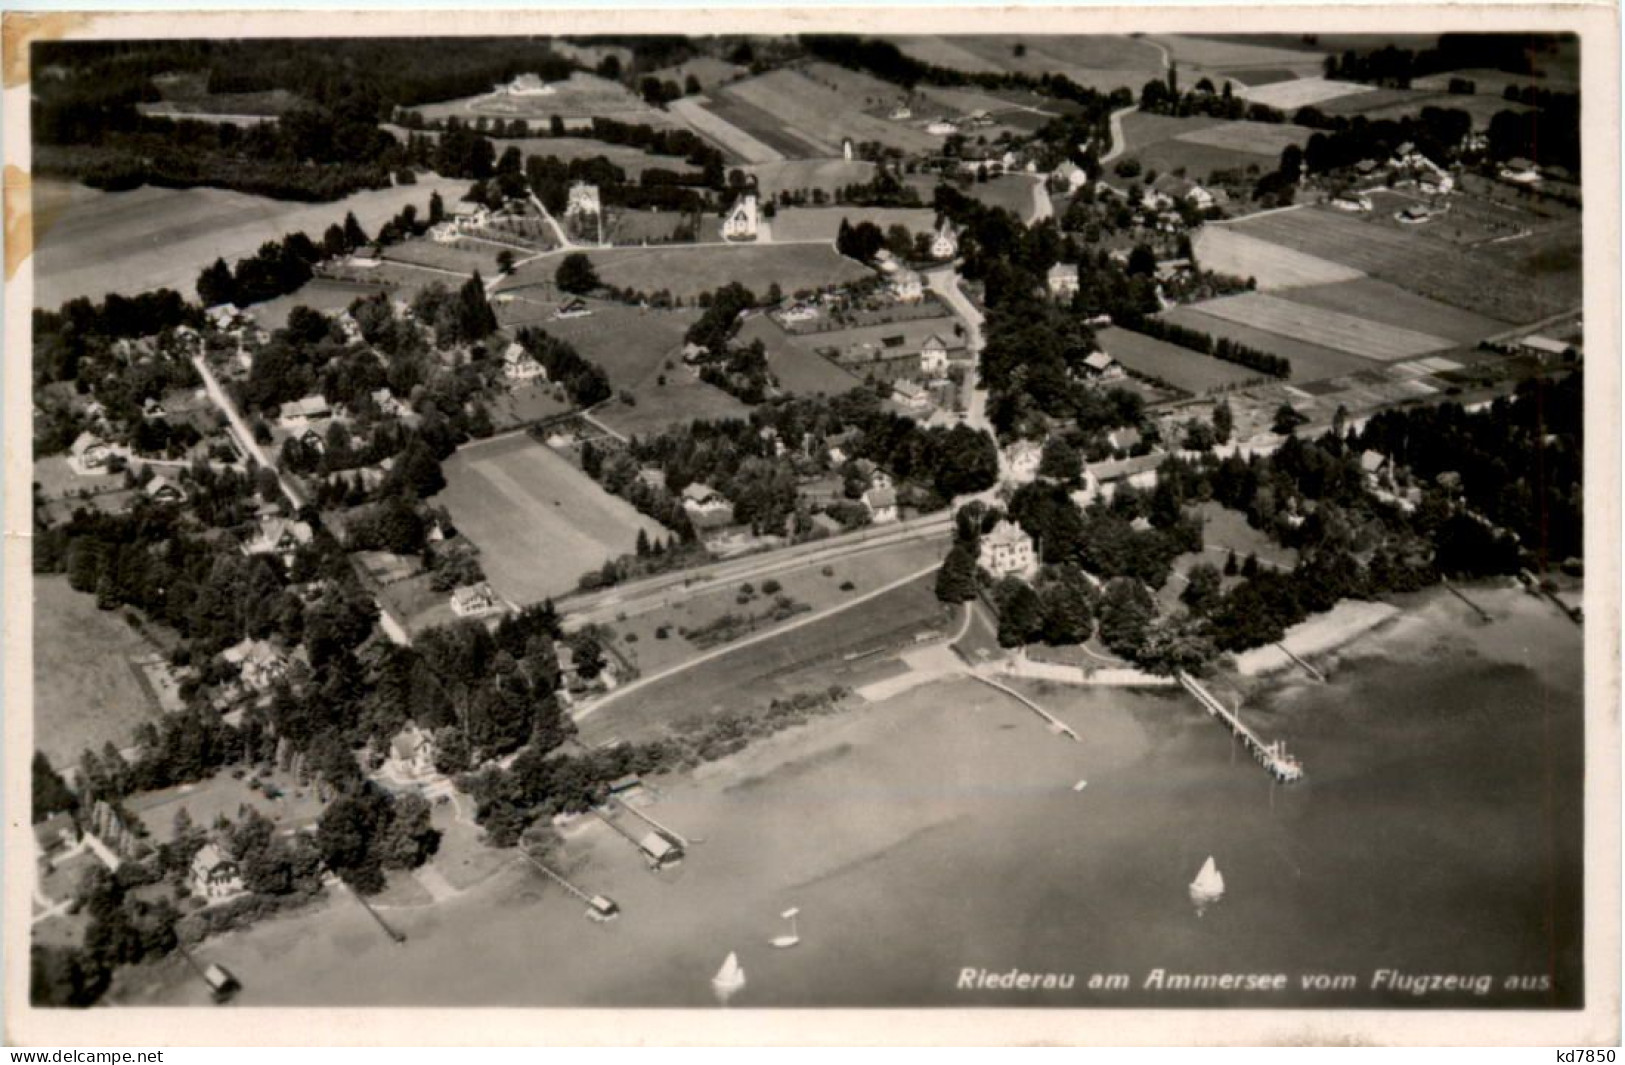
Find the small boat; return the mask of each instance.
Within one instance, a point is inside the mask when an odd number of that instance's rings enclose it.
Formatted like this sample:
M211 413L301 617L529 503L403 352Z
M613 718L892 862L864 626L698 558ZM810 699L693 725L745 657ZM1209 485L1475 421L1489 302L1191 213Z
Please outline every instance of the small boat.
M1207 907L1217 902L1223 897L1225 890L1223 875L1218 869L1213 858L1210 854L1189 887L1190 898L1197 908L1198 916L1201 916Z
M1082 792L1087 786L1087 780L1080 780L1071 788L1075 792Z
M781 917L789 921L791 929L789 934L776 937L771 941L771 945L776 948L792 948L800 943L796 918L799 913L799 908L790 908L782 913Z
M743 988L746 982L746 975L734 952L730 952L712 980L713 989L724 999Z

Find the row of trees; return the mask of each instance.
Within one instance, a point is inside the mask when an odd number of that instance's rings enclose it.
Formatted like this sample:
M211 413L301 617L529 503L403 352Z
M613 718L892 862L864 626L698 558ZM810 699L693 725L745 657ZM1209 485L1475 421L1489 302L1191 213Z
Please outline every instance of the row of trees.
M1292 371L1290 360L1222 337L1216 338L1209 334L1155 316L1129 315L1116 323L1124 327L1223 361L1234 363L1279 378L1290 378Z

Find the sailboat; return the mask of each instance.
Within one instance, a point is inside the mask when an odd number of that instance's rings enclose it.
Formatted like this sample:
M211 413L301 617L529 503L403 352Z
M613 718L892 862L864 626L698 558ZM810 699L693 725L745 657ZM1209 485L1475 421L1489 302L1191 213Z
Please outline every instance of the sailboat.
M780 916L790 922L790 934L776 937L771 941L771 945L776 948L790 948L799 944L799 937L796 919L799 913L799 909L793 907L783 912Z
M713 989L723 1000L745 987L746 975L734 952L730 952L712 980Z
M1224 879L1213 858L1210 854L1189 887L1190 898L1197 908L1198 916L1201 916L1207 907L1217 902L1223 897L1225 890Z

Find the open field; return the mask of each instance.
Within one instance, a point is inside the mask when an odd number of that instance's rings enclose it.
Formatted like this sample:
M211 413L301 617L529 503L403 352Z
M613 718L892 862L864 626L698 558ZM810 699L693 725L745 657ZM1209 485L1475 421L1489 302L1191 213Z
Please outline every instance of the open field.
M823 689L832 684L851 684L854 673L874 666L869 660L845 661L842 656L889 646L921 630L946 627L955 611L935 600L933 576L929 575L848 610L723 656L649 686L632 695L609 704L580 722L581 740L593 746L616 738L631 741L658 736L666 725L738 707L764 704L772 698L802 691ZM859 583L848 595L857 596L868 590Z
M1159 317L1216 337L1223 337L1288 359L1292 366L1291 381L1298 382L1321 380L1376 367L1378 363L1353 354L1216 317L1202 312L1193 305L1177 307L1161 313Z
M1373 91L1375 87L1352 81L1336 81L1318 77L1305 77L1290 81L1280 81L1246 88L1240 95L1250 102L1262 104L1289 112L1305 106L1321 106L1330 101L1346 98L1355 99Z
M1326 210L1311 208L1255 216L1226 227L1286 248L1329 259L1421 294L1487 317L1510 322L1531 322L1565 310L1579 301L1579 225L1564 224L1522 240L1465 250L1416 231L1401 231Z
M1012 114L1032 114L1036 111L1046 112L1041 117L1046 119L1052 115L1062 113L1064 105L1048 98L1014 93L999 95L976 89L919 85L915 90L917 101L914 106L916 110L929 114L933 106L954 115L967 116L978 111L985 111L1002 121Z
M497 431L528 424L568 412L573 406L558 386L540 383L529 383L516 388L501 390L486 402Z
M324 807L313 786L301 786L294 775L283 772L255 775L272 784L283 796L269 800L261 790L248 787L248 777L236 779L229 772L223 771L203 780L134 796L125 803L125 808L147 826L155 841L167 842L173 838L174 820L180 810L185 809L193 824L201 828L212 827L220 816L235 822L241 818L241 806L250 806L273 822L279 830L296 831L313 826Z
M723 101L739 101L765 112L782 128L806 139L817 155L839 156L843 138L851 138L854 142L874 141L908 152L928 152L940 147L941 139L916 128L865 113L861 96L855 99L795 70L779 70L731 84L714 95ZM759 137L763 134L752 127L751 133Z
M1269 164L1269 157L1249 148L1231 147L1221 143L1205 143L1199 138L1204 132L1230 125L1218 119L1204 116L1176 117L1133 112L1122 119L1125 154L1139 160L1144 168L1167 172L1182 171L1192 179L1201 180L1216 170L1244 170L1250 166L1262 167Z
M887 38L906 54L927 63L970 72L1016 72L1039 76L1050 72L1063 74L1082 86L1104 91L1126 86L1136 92L1145 81L1160 75L1164 68L1161 52L1146 42L1125 36L1026 34L959 36L942 35L894 36ZM1022 55L1015 54L1018 44L1024 50Z
M638 530L665 537L669 532L602 488L556 453L522 433L461 448L443 465L447 486L433 501L448 508L458 529L481 549L480 561L497 592L519 603L531 603L575 589L581 574L633 549Z
M1121 121L1125 153L1133 153L1150 144L1226 124L1223 120L1207 116L1176 117L1138 111L1123 116Z
M1203 269L1243 278L1254 278L1259 289L1264 291L1307 285L1320 285L1356 279L1364 275L1357 269L1290 249L1244 233L1233 225L1208 224L1198 230L1194 243L1195 256Z
M33 581L34 747L47 755L58 770L76 765L83 748L101 749L108 741L121 748L131 745L134 727L158 716L159 707L140 679L132 659L155 651L118 612L98 610L94 596L72 590L65 576L37 575Z
M303 306L331 315L347 309L354 301L384 291L384 286L317 277L292 293L247 308L249 315L265 329L274 331L285 326L289 315L294 307Z
M124 192L104 192L44 178L35 181L35 300L37 306L53 308L79 295L100 301L109 291L129 295L167 286L193 299L198 273L218 257L230 262L255 254L263 243L299 230L319 241L324 230L352 211L369 234L411 203L425 218L431 193L438 190L449 203L462 195L468 183L425 175L416 184L361 192L328 204L294 203L211 188L167 189L148 186Z
M1307 67L1317 71L1321 68L1321 51L1307 49L1301 46L1286 47L1277 44L1212 36L1150 34L1144 39L1166 49L1172 59L1185 67L1209 69L1262 67L1292 69Z
M215 116L215 121L227 116L236 117L274 118L299 106L303 101L299 96L285 89L274 89L256 92L212 93L208 91L208 76L200 72L177 72L154 76L151 81L163 97L161 102L139 104L138 109L150 114L191 114Z
M786 294L827 285L847 283L869 275L868 269L839 255L832 247L739 244L724 246L673 246L664 248L596 250L589 253L600 278L607 284L645 292L669 291L685 300L737 280L761 295L776 281ZM534 279L530 267L520 269L503 288L514 288ZM545 260L536 264L550 281L557 264Z
M498 274L497 257L503 249L494 244L465 238L454 244L442 244L426 238L414 238L402 243L389 246L383 251L385 259L451 271L470 276L477 271L487 280ZM456 284L456 280L448 277L447 284ZM516 257L522 254L514 250Z
M1477 95L1500 99L1507 85L1531 86L1554 91L1579 91L1579 80L1565 72L1555 70L1541 77L1483 68L1468 68L1455 70L1419 77L1412 81L1412 89L1440 92L1447 91L1451 79L1464 78L1475 83Z
M1353 315L1384 324L1414 329L1463 344L1470 344L1505 330L1507 324L1416 295L1389 283L1372 278L1359 278L1331 284L1300 287L1283 290L1280 294L1283 299Z
M1258 380L1261 376L1258 372L1230 363L1142 334L1118 327L1112 327L1097 332L1097 340L1101 348L1128 369L1164 380L1178 388L1196 395L1204 394L1214 389Z
M679 211L612 210L605 222L605 238L612 243L634 245L650 242L657 243L670 242L678 230L687 224L698 220L697 216L686 215Z
M804 342L799 343L788 335L779 325L766 315L755 314L740 328L739 341L744 344L760 338L766 348L769 367L784 389L793 394L802 395L822 393L831 395L842 394L860 385L861 381L850 372L811 350Z
M804 616L800 613L776 624L766 613L776 595L785 595L817 612L918 571L941 559L948 549L945 537L910 541L845 556L828 564L832 573L826 576L819 565L784 572L773 578L781 590L771 594L764 592L762 578L751 582L756 596L744 605L737 602L741 586L740 582L687 597L657 610L631 616L612 624L622 652L634 657L641 672L648 675L693 657L701 651L677 630L695 630L727 614L759 616L754 627L743 635L764 631ZM655 630L669 625L667 638L658 638ZM840 585L850 581L856 589L842 592Z
M1301 147L1307 142L1312 131L1306 128L1286 123L1279 124L1247 121L1237 121L1198 129L1178 135L1175 139L1183 142L1255 154L1277 159L1288 145Z
M876 164L858 160L847 162L843 159L810 159L760 163L744 168L756 176L759 193L765 198L776 197L781 190L823 189L827 194L853 184L866 183L874 178ZM786 215L782 211L774 221L775 231Z
M1334 99L1322 108L1326 113L1337 115L1362 115L1372 121L1417 115L1425 106L1464 111L1470 115L1475 129L1487 129L1495 114L1502 111L1522 113L1533 109L1522 104L1505 101L1497 94L1458 95L1440 92L1394 89L1377 89L1371 92Z
M669 110L680 117L693 129L711 140L734 158L750 163L766 163L780 161L786 158L785 153L739 126L717 109L717 102L704 97L688 97L671 102ZM792 154L803 154L799 149Z
M625 171L635 181L647 169L687 170L691 168L682 157L650 154L631 146L613 144L583 136L534 136L522 138L490 138L498 158L510 147L517 147L523 156L537 155L569 161L601 157ZM408 133L436 140L439 136L438 130L409 131L400 126L385 125L381 126L404 142Z
M670 115L652 107L621 84L577 70L568 81L549 83L555 91L547 95L517 97L498 91L416 107L428 120L455 117L467 119L483 116L547 121L555 114L567 119L607 118L650 125L659 128L678 124Z
M603 369L615 388L633 388L662 371L665 360L679 357L685 332L700 315L696 310L644 310L624 304L595 300L590 303L593 313L587 317L562 320L545 320L534 323L548 334L570 343L585 357Z
M796 159L842 157L840 145L832 145L783 123L771 112L745 99L719 92L706 103L706 109L712 114L761 143L767 145L779 156Z
M1271 295L1257 292L1222 297L1190 305L1194 309L1215 317L1384 362L1397 361L1455 347L1453 340L1355 316L1339 311L1294 302Z
M813 207L809 208L787 208L779 210L771 223L774 241L801 241L820 240L835 241L843 219L855 227L863 222L872 222L884 231L894 224L901 224L915 234L934 231L937 213L929 208L915 208Z
M990 178L986 181L976 181L961 190L968 196L986 205L1006 209L1016 214L1024 221L1030 223L1036 211L1035 190L1041 180L1035 176L1012 174Z
M1278 68L1248 69L1244 68L1227 70L1225 75L1233 81L1248 87L1258 87L1297 79L1300 75L1293 70Z
M664 81L671 80L683 86L689 76L693 76L700 84L702 90L710 90L718 85L748 75L749 69L709 56L693 56L679 64L652 71L649 75Z

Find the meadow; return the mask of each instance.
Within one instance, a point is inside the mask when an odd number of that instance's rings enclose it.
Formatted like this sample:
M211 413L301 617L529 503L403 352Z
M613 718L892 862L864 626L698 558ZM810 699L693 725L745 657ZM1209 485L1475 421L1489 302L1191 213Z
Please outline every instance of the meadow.
M668 114L650 106L622 84L576 70L567 81L549 83L554 92L546 95L516 97L497 91L422 106L414 108L430 120L452 117L467 118L482 116L546 121L556 114L567 120L600 117L661 127L680 124Z
M1061 73L1082 86L1104 91L1126 86L1137 92L1144 82L1163 73L1164 65L1160 51L1145 41L1125 36L1028 34L959 36L933 35L888 37L903 53L927 63L970 72L1009 72L1040 76L1049 73Z
M1266 240L1243 233L1234 225L1208 224L1199 229L1193 242L1196 259L1203 269L1237 277L1256 279L1258 289L1265 291L1307 285L1321 285L1360 278L1364 275L1357 269L1277 245Z
M1372 368L1378 363L1353 354L1214 316L1203 312L1197 304L1172 308L1161 313L1158 317L1218 338L1224 338L1288 359L1292 367L1290 380L1295 383L1325 379Z
M131 746L135 727L158 716L157 700L145 688L132 659L155 651L117 611L99 611L94 596L73 590L63 575L37 575L33 581L34 748L44 752L58 770L76 765L81 752L87 747L99 751L108 741L120 748Z
M934 231L936 222L936 212L929 208L887 208L829 207L825 208L785 208L778 211L771 223L774 241L835 241L843 220L854 226L869 221L884 230L895 224L901 224L915 234ZM1030 212L1031 200L1030 193L1027 197Z
M1372 278L1360 278L1331 284L1299 287L1283 290L1279 296L1293 302L1340 312L1449 339L1459 344L1470 344L1507 329L1504 323L1419 296L1389 283Z
M669 110L680 117L693 129L713 142L736 160L750 164L779 162L786 158L785 153L737 125L718 110L718 102L704 97L688 97L671 102Z
M1325 210L1310 208L1255 216L1226 227L1281 247L1324 258L1473 313L1508 322L1531 322L1568 309L1580 301L1579 225L1559 224L1523 240L1465 250L1412 228L1406 232Z
M721 100L743 102L765 113L781 128L805 139L818 155L840 155L842 140L850 137L854 142L874 141L908 152L929 152L939 147L941 139L904 123L894 122L866 113L864 101L875 97L851 86L838 90L797 71L782 69L729 85L714 95ZM758 129L751 128L753 135L762 136Z
M848 283L869 275L869 269L839 255L833 248L744 244L729 246L681 246L640 249L596 250L588 253L603 283L642 292L667 291L686 300L733 282L740 282L762 295L776 281L787 295L799 290ZM545 260L537 264L550 280L556 264ZM514 276L521 284L527 278L529 268L523 268Z
M1190 306L1214 317L1385 362L1397 361L1447 349L1456 345L1448 339L1330 309L1295 302L1264 293L1245 293L1206 301Z
M263 303L252 305L248 310L250 315L264 329L272 331L284 327L293 308L303 306L329 314L336 314L346 309L355 301L385 291L383 285L318 277L291 293Z
M767 315L755 314L740 328L739 341L746 344L760 338L766 349L769 368L785 391L798 395L819 394L838 395L859 386L862 382L850 372L811 350L804 342L798 343Z
M1258 380L1261 373L1168 342L1118 327L1110 327L1096 333L1098 346L1129 370L1155 377L1191 394L1200 395L1216 389Z
M1336 81L1318 77L1304 77L1288 81L1278 81L1246 88L1242 94L1249 102L1258 103L1289 112L1305 106L1323 107L1330 101L1347 99L1355 100L1374 91L1376 87L1350 81Z
M341 222L350 211L370 234L410 203L426 218L431 193L437 190L448 203L464 194L468 183L425 174L414 184L361 192L331 203L296 203L211 188L169 189L148 186L124 192L104 192L48 179L35 181L35 305L52 308L81 295L98 301L111 291L128 296L166 286L194 299L197 274L219 257L230 263L255 254L263 243L300 230L318 241L328 226Z
M1183 133L1176 137L1177 141L1265 156L1276 160L1288 145L1303 147L1312 131L1296 125L1245 121L1237 121L1202 128Z
M524 605L571 591L585 572L634 549L638 531L663 537L669 532L602 488L566 460L521 432L500 439L464 446L442 465L448 485L432 501L448 508L459 531L481 548L480 561L493 587L505 597Z
M389 247L384 250L384 259L470 276L478 271L486 280L498 274L497 258L503 249L495 244L471 239L462 239L453 244L442 244L426 238L415 238ZM452 286L458 283L455 278L447 278L447 283ZM511 249L517 257L523 253Z

